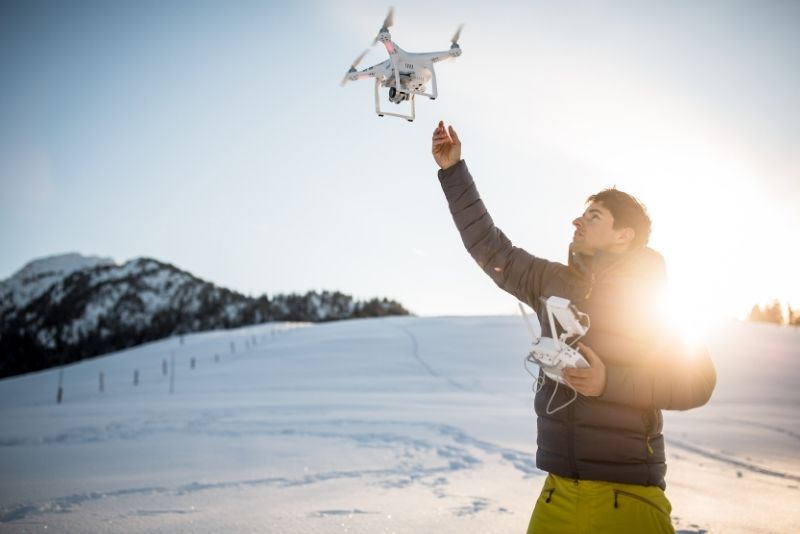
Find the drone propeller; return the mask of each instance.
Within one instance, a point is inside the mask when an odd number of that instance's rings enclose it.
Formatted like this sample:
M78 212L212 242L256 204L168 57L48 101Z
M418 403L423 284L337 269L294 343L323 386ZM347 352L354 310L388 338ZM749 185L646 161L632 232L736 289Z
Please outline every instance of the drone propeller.
M349 80L348 78L350 74L356 71L358 65L364 57L369 51L369 49L365 49L353 62L350 68L345 75L339 85L344 86Z
M458 42L459 37L463 27L464 27L464 24L460 24L456 32L453 36L451 40L452 45L450 47L455 48L459 47Z
M394 20L394 7L390 7L389 11L385 19L381 28L378 33L373 42L373 47L379 41L379 37L382 32L388 31L389 28L393 26Z

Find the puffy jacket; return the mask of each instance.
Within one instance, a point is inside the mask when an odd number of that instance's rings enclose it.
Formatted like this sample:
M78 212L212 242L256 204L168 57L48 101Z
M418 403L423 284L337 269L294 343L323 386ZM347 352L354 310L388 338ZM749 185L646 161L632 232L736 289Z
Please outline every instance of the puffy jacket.
M716 382L714 366L705 348L683 346L678 336L671 335L661 315L659 301L665 285L664 258L648 247L637 248L623 254L570 255L567 265L536 257L517 247L495 226L480 197L464 160L439 173L439 178L457 228L469 253L498 286L532 307L539 316L544 335L551 335L542 300L553 295L567 298L591 319L591 327L582 342L594 350L606 365L607 381L604 393L598 397L579 397L562 410L552 411L574 397L574 391L547 378L535 398L538 428L537 468L563 477L665 487L666 464L664 447L662 409L686 410L708 402ZM550 413L546 408L553 394Z

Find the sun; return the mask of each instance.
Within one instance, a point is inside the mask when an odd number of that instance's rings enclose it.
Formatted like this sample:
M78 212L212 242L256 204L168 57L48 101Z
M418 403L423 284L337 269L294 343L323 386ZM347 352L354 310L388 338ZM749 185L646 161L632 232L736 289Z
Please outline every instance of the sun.
M676 335L688 346L697 346L706 345L710 335L723 318L722 313L704 298L703 293L695 290L690 286L684 286L679 289L666 288L661 302L663 307L662 312L672 335Z

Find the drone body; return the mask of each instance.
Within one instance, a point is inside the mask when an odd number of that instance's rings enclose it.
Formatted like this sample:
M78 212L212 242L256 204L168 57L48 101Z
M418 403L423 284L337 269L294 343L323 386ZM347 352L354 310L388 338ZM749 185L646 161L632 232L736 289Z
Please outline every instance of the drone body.
M461 26L451 40L450 50L424 53L409 53L400 48L392 39L388 29L393 23L393 9L392 7L373 43L382 42L389 55L389 59L360 71L355 68L368 51L364 51L353 63L343 79L341 86L350 81L369 78L375 78L375 98L376 112L381 118L385 115L400 117L412 122L415 117L415 95L426 96L433 100L438 94L434 63L461 55L461 50L458 44ZM393 113L382 110L380 106L380 87L389 87L389 101L396 104L406 101L411 102L411 114ZM429 81L432 85L431 92L426 92Z

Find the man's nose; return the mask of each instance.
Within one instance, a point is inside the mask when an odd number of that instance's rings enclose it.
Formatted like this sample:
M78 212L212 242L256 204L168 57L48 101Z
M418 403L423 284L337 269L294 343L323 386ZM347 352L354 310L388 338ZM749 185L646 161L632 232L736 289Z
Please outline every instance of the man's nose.
M580 227L582 224L582 217L578 217L572 221L572 223L576 228L580 228Z

